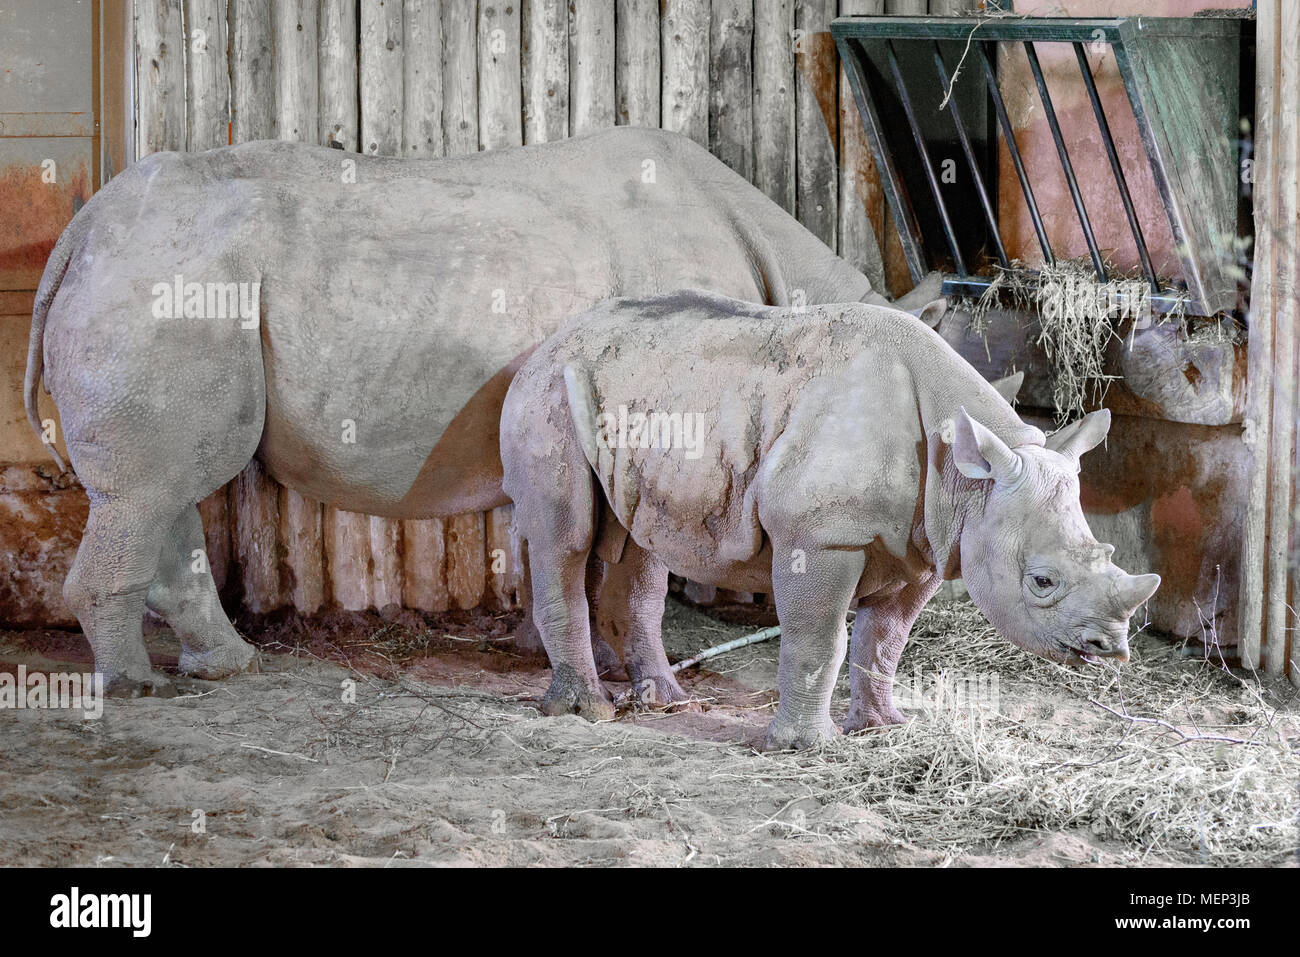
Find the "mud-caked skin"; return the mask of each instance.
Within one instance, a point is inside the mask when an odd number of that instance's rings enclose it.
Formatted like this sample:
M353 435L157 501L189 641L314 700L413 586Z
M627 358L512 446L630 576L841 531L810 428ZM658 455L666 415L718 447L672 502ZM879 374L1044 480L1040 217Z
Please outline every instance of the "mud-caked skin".
M622 560L644 597L631 611L630 635L640 676L667 679L662 694L680 696L658 642L668 568L695 581L773 594L782 629L779 669L780 704L764 741L770 750L815 745L838 733L829 713L831 693L847 649L851 670L849 731L901 722L890 689L911 624L942 580L962 576L973 599L1005 638L1053 661L1073 663L1127 655L1128 618L1160 584L1156 575L1131 576L1110 563L1111 547L1093 539L1079 505L1078 457L1104 440L1110 413L1095 412L1049 438L1020 419L1005 399L925 323L896 309L862 304L766 307L706 293L679 293L602 303L550 338L523 364L506 397L500 428L505 490L516 503L516 523L529 548L537 623L555 671L543 709L608 717L609 699L592 662L582 571L594 543L622 542ZM850 606L858 609L851 642L843 624Z
M64 590L94 649L97 668L116 691L158 692L167 680L151 669L140 634L146 606L168 619L184 642L181 669L214 678L251 666L254 650L229 626L205 563L193 557L204 545L195 504L230 480L256 456L278 482L339 508L398 518L437 517L504 506L498 450L499 407L514 370L533 347L573 314L612 295L649 294L690 284L761 302L885 301L864 278L750 184L685 136L627 127L545 145L433 161L370 157L288 142L259 142L193 154L153 153L112 179L73 219L49 259L36 299L25 384L27 415L40 433L35 399L42 376L59 409L71 463L90 496L91 516Z

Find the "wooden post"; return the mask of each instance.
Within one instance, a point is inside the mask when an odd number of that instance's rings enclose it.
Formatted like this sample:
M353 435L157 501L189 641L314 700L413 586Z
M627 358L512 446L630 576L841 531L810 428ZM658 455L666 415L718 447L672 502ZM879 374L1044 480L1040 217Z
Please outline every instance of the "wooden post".
M287 599L298 612L310 615L319 610L326 602L326 579L324 563L324 541L322 507L318 502L304 497L292 489L281 487L279 491L280 538L285 550L285 562L290 572L287 588Z
M347 610L367 610L373 605L373 586L370 566L371 558L370 526L368 517L362 514L340 510L327 504L323 512L323 523L328 575L333 601Z
M360 70L361 136L362 152L368 155L397 156L401 151L403 132L403 13L401 4L379 0L361 0L360 16Z
M136 157L142 157L153 152L184 149L186 132L185 113L185 71L183 49L184 42L181 0L137 0L134 6L134 38L136 53L137 110L136 117Z
M752 181L754 174L753 152L754 146L753 64L754 0L714 0L711 20L710 127L709 143L711 152L739 174Z
M882 293L886 290L882 246L886 202L850 84L842 66L839 77L840 147L839 228L839 255L869 278L874 288ZM884 13L884 0L840 0L839 16L858 16Z
M561 140L569 135L569 50L567 0L524 0L522 15L523 128L524 142L530 144Z
M477 0L443 0L443 127L445 155L452 156L476 152L479 148L478 111L477 29L478 25Z
M237 143L273 137L275 103L270 0L230 0L228 8L229 27L232 142Z
M275 70L275 137L279 139L310 142L316 142L319 122L318 98L317 39L317 4L308 0L280 0L272 4L272 36Z
M403 522L403 602L406 606L428 612L446 611L451 605L446 580L446 555L443 519L411 520Z
M486 150L523 145L521 88L521 20L518 5L514 3L482 3L479 8L478 37L478 91L479 147Z
M345 151L356 152L358 143L358 104L357 0L320 0L318 31L318 83L319 109L318 142L322 145L339 144Z
M607 0L571 0L570 59L570 128L573 135L615 125L615 9Z
M1286 673L1300 687L1300 649L1295 638L1297 582L1300 577L1298 537L1294 530L1300 420L1300 314L1297 310L1297 290L1300 285L1300 153L1296 119L1300 111L1300 68L1295 51L1300 48L1300 7L1285 0L1260 0L1256 9L1257 79L1254 181L1253 188L1256 239L1249 326L1247 404L1244 437L1253 454L1243 548L1239 620L1242 664L1276 674Z
M796 211L795 171L796 158L793 31L794 27L794 0L760 0L755 4L754 51L754 109L755 155L754 184L770 198L792 214Z
M245 609L255 613L266 613L282 607L285 601L282 585L279 534L280 522L277 484L266 474L259 460L254 459L234 481L231 494L234 516L234 549L242 580Z
M444 151L442 124L442 5L436 0L405 0L403 21L403 53L402 156L427 158L443 156Z
M796 174L797 190L796 215L801 223L834 251L837 247L836 227L838 219L838 104L836 94L838 59L828 27L835 14L834 0L799 0L795 10L796 124Z
M185 0L187 87L187 150L198 151L228 145L230 140L228 85L226 6L224 0Z
M661 87L660 24L658 0L617 0L615 22L615 79L617 111L616 122L621 125L658 127L661 119Z
M483 598L485 586L485 513L469 513L452 517L445 523L445 536L447 563L446 568L447 588L455 607L465 609L477 607Z
M707 147L709 135L709 39L711 19L709 3L698 0L661 0L662 91L661 122L662 128L682 133Z

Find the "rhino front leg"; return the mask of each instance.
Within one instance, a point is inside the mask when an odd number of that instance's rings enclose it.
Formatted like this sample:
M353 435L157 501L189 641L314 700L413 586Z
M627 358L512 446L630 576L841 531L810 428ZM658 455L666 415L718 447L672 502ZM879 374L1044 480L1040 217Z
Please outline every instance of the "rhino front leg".
M846 732L905 723L907 719L894 705L892 695L893 681L901 655L913 625L923 607L936 592L940 584L939 576L933 576L906 586L900 591L878 602L860 604L857 610L849 654L851 701L849 715L842 729Z
M665 706L691 700L675 678L665 654L662 641L662 623L665 599L668 589L668 569L658 558L629 539L619 562L608 566L600 598L599 617L605 620L616 638L622 641L626 666L633 691L641 702L653 706Z
M768 728L763 745L764 751L811 747L829 741L839 733L830 716L831 695L847 648L846 612L864 567L864 553L824 549L807 552L779 545L774 548L773 592L781 627L779 677L780 698L777 713ZM796 555L799 560L786 562L785 555Z

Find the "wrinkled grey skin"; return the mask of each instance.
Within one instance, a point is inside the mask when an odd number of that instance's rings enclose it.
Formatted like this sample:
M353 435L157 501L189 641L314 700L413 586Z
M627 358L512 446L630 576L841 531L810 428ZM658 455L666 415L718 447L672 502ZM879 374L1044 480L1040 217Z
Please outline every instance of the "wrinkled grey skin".
M904 720L892 703L891 682L912 623L941 580L962 575L972 598L1006 639L1063 664L1127 657L1128 618L1159 584L1158 575L1130 576L1110 563L1111 548L1093 539L1079 506L1078 457L1104 439L1110 414L1097 411L1047 440L926 324L900 311L861 303L773 309L695 291L601 304L546 341L519 370L502 409L501 454L520 532L528 541L534 581L534 613L555 672L543 709L606 719L614 710L591 659L582 570L592 547L619 561L640 599L629 627L629 670L636 686L660 704L684 699L658 643L667 571L737 590L772 591L781 624L780 703L764 742L769 749L812 746L838 733L829 714L830 697L846 648L845 612L857 606L850 656L852 701L846 729L871 728ZM674 447L643 447L637 435L613 426L620 406L643 412L703 414L705 426L693 457L684 431Z
M368 157L299 144L266 141L195 154L154 153L117 176L74 218L50 257L36 298L26 378L26 410L37 431L36 392L42 375L58 406L72 464L91 497L91 516L63 592L85 631L111 691L166 693L167 680L151 669L140 634L146 605L168 621L183 641L180 670L209 678L248 668L254 657L221 610L209 571L195 556L205 545L195 504L231 479L256 455L275 479L315 499L352 510L402 518L442 516L503 505L496 422L510 374L531 348L573 314L604 298L695 285L762 302L882 300L869 283L757 190L689 139L666 132L623 128L542 146L426 161ZM158 293L180 275L185 283L260 283L251 318L164 318L153 312Z

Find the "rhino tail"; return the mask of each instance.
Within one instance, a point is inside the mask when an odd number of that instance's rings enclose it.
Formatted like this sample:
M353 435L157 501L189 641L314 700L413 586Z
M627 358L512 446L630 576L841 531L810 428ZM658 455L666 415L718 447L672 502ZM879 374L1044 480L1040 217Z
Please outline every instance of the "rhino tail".
M62 472L68 470L54 443L45 439L37 404L39 388L43 373L43 345L45 328L50 307L62 283L71 258L85 233L87 220L83 214L75 217L61 235L47 261L34 303L24 384L24 402L28 421Z
M609 451L599 424L598 411L590 375L584 370L571 365L565 365L563 373L570 416L585 457L593 469L599 470L602 448L607 456Z

